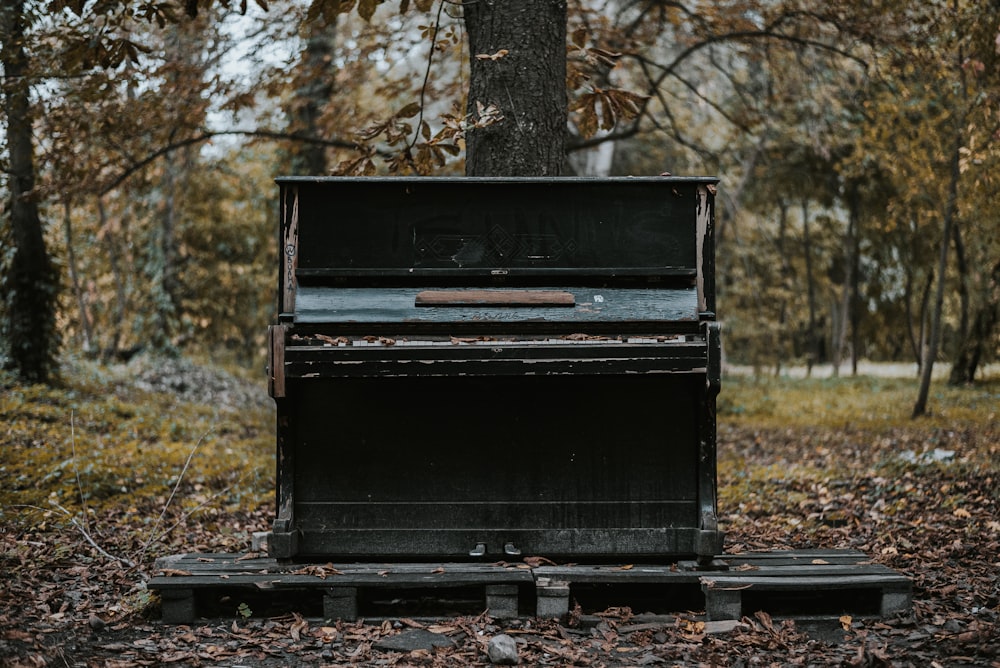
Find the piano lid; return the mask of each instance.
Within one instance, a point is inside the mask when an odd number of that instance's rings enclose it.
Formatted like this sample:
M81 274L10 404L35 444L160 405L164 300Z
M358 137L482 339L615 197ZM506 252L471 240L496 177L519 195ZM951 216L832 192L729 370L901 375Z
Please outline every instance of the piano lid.
M527 322L570 323L681 322L697 322L699 318L697 289L611 288L566 287L516 291L543 295L536 304L522 297L517 303L505 303L504 299L511 290L457 289L440 290L417 287L375 288L336 288L321 286L300 286L295 304L294 323L446 323ZM419 303L435 293L446 294L449 298L466 292L471 297L449 304ZM497 298L483 298L484 294L498 294ZM565 299L561 295L571 295L572 301ZM561 298L555 299L551 293L557 293Z

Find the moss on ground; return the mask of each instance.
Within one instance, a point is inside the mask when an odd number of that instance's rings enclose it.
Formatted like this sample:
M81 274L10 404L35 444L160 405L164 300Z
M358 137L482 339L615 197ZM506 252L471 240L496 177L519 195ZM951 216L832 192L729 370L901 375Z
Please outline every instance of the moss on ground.
M270 502L273 495L274 411L260 381L256 389L237 373L170 359L112 367L80 362L64 363L58 387L17 385L8 376L0 381L0 522L44 525L75 519L83 525L91 517L117 517L115 530L135 529L134 543L147 543L154 524L159 535L179 519L199 516L210 522L212 515L241 509L254 510ZM162 378L188 376L189 392L163 386ZM224 401L205 396L205 387L214 387L218 396L231 389Z

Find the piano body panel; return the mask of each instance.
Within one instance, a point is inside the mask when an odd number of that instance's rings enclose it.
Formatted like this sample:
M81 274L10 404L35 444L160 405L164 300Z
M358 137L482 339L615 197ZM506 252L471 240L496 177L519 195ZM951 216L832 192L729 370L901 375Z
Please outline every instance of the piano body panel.
M270 381L278 407L278 510L269 550L279 559L499 559L516 552L566 560L711 558L723 548L715 510L715 402L719 357L713 281L705 273L712 247L711 179L587 179L281 179L283 259L279 271L279 324L271 328Z

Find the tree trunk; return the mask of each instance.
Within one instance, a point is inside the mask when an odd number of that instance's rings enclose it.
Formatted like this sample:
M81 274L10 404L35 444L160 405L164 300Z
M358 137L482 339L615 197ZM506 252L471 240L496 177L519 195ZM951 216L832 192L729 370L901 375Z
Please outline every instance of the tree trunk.
M563 171L567 125L566 60L566 0L471 0L463 3L464 17L469 40L471 67L467 109L475 126L466 133L466 175L471 176L559 176ZM498 110L494 115L482 113L492 107Z
M6 343L6 367L12 369L21 379L31 382L48 382L56 369L55 357L59 339L55 324L55 310L58 293L58 275L46 248L34 185L35 172L28 58L24 45L27 27L24 0L13 0L0 6L0 60L3 66L3 94L7 123L6 132L9 178L9 225L4 225L3 233L5 249L0 280L3 321L0 330Z
M957 192L960 175L960 160L961 140L959 135L956 140L951 159L951 170L948 199L945 207L940 252L937 271L937 281L929 342L924 348L924 352L922 356L920 381L917 399L912 412L913 419L927 414L927 404L934 362L938 352L941 337L942 317L948 253L952 237L952 229L957 207Z
M920 305L918 314L919 320L917 343L915 354L916 361L918 365L918 369L922 368L924 360L924 350L928 342L929 332L928 322L930 317L930 309L929 304L935 277L934 271L928 271L921 295Z
M817 320L816 293L812 264L812 249L809 223L808 200L802 200L802 209L803 238L807 286L808 314L808 343L809 349L807 355L807 376L811 376L813 365L819 362L819 338L817 330Z
M955 260L958 279L958 287L960 310L959 328L956 339L957 344L956 355L959 347L969 338L970 314L969 270L964 243L962 237L960 224L954 223L952 230L952 237L955 248Z
M68 268L72 289L78 306L81 331L83 339L83 350L85 354L92 354L95 349L91 324L91 318L87 306L87 300L84 294L80 281L72 232L71 205L70 200L65 200L63 204L64 208L64 235L66 246Z
M974 381L977 370L987 346L990 345L994 332L1000 319L1000 261L993 266L988 282L987 291L982 304L977 310L967 337L962 340L955 358L948 381L950 385L961 385L970 384Z
M105 205L102 197L97 197L97 205L101 232L98 239L102 239L107 249L109 264L114 282L116 295L111 339L101 354L116 355L121 345L123 333L125 326L125 318L128 311L128 289L125 283L118 243L115 233L109 224ZM124 238L127 233L125 224L122 224L120 232ZM129 200L127 190L124 202ZM126 264L133 265L132 261Z
M859 198L856 186L851 198L850 215L850 252L849 275L850 295L848 303L849 313L851 357L851 375L855 378L858 374L858 359L861 346L860 341L861 298L860 291L860 249L859 244L861 219Z
M775 357L775 377L780 377L783 359L793 357L793 351L788 349L788 342L790 338L783 335L787 328L787 318L789 307L786 287L787 288L792 279L793 273L787 247L787 229L788 207L783 199L778 201L778 252L781 262L781 285L782 289L778 322L779 341Z
M155 350L169 354L176 354L175 345L181 318L179 291L177 236L178 181L183 168L172 153L165 158L161 186L162 206L158 216L158 229L150 248L149 277L154 310L154 326L147 341Z
M318 122L324 107L330 100L334 91L334 80L336 72L333 58L336 44L336 21L315 20L306 23L305 28L308 32L306 42L294 80L295 92L288 108L289 133L308 139L317 139L321 132ZM296 142L291 147L291 174L296 175L324 175L328 172L326 148L320 144L306 141L302 143Z

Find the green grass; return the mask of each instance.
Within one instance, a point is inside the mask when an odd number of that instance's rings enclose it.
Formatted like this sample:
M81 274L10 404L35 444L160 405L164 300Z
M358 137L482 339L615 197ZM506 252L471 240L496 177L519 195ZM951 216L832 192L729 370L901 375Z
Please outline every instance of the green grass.
M918 386L916 379L885 378L868 376L814 379L800 379L740 376L726 376L718 403L719 421L740 425L754 425L773 428L792 427L838 428L846 425L868 428L880 428L914 425L910 417L917 396ZM939 381L932 385L928 405L929 415L916 421L926 427L955 428L959 426L995 423L1000 419L1000 379L993 378L972 387L951 387Z
M971 387L951 387L939 382L932 386L928 417L910 418L917 391L917 380L874 377L812 379L725 377L718 405L719 443L718 459L719 509L735 534L752 535L766 525L770 532L764 544L795 536L817 541L831 531L826 523L852 507L856 522L865 522L866 509L878 506L882 515L890 518L929 503L947 515L961 507L986 507L1000 500L1000 488L994 483L1000 474L1000 381L993 379ZM990 518L985 515L969 525L971 530L982 531ZM829 540L850 538L838 534Z
M174 513L207 514L240 508L255 509L273 498L274 446L273 412L266 399L239 408L185 400L171 392L142 391L132 384L133 369L113 369L78 362L64 366L59 387L18 385L8 378L0 378L0 515L0 521L37 523L59 518L121 515L134 526L150 525L169 503Z
M137 367L107 367L81 362L66 364L59 387L25 386L0 376L0 525L43 528L93 518L107 535L133 531L132 545L145 544L165 509L170 510L161 524L197 524L223 537L267 526L274 492L274 408L261 389L263 377L234 368L224 372L199 364L235 388L258 387L251 400L229 403L192 398L183 392L139 390L135 378L157 371L156 361ZM928 417L913 421L909 416L916 393L916 380L865 377L830 379L757 378L736 375L725 379L719 401L719 508L749 520L806 506L858 481L899 480L946 466L948 477L1000 475L1000 430L997 418L1000 382L995 379L967 389L934 384ZM947 465L906 461L900 456L909 452L918 457L939 448L957 453ZM170 539L190 550L191 534Z

